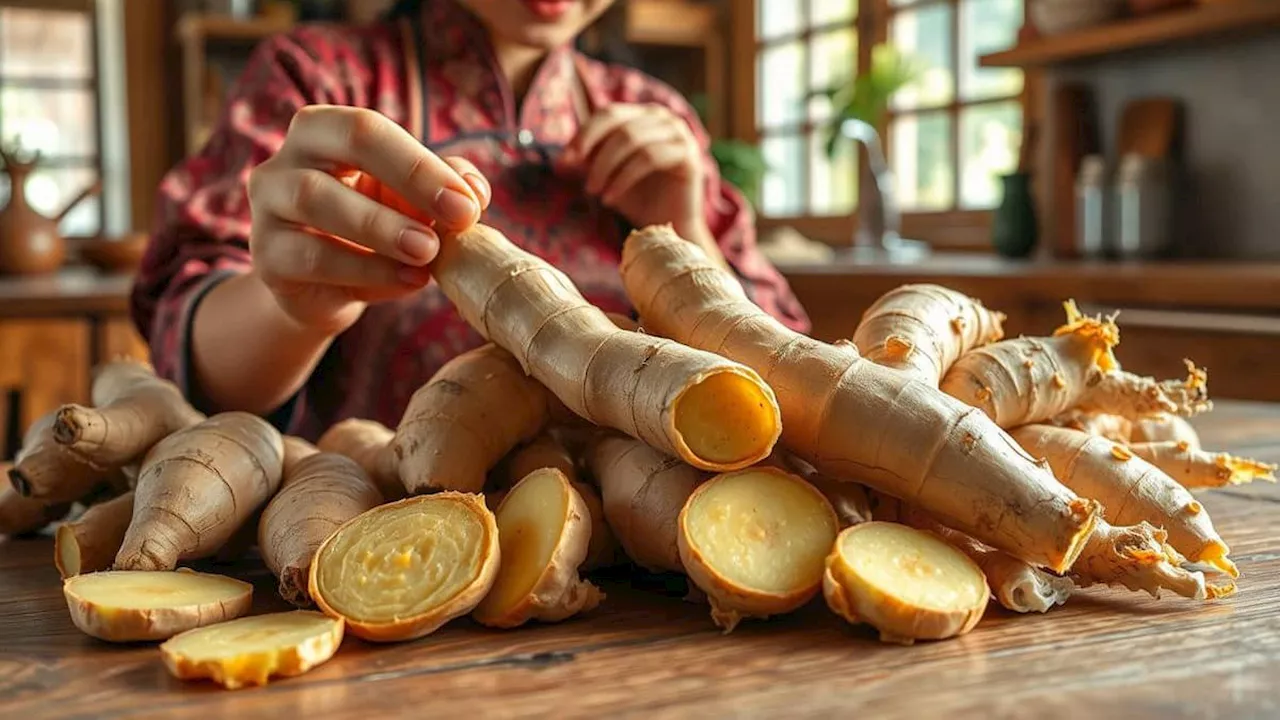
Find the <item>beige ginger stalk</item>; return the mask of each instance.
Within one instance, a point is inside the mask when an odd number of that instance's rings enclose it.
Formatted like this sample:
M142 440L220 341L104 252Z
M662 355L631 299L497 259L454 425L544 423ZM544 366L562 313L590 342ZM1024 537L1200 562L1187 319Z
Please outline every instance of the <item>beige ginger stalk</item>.
M1001 340L1003 336L1004 313L989 311L980 301L944 287L932 284L907 284L882 295L865 313L852 338L862 357L883 366L906 372L924 383L935 386L958 358L974 348Z
M377 487L384 498L389 501L404 498L405 489L399 475L399 463L390 445L396 433L374 420L350 418L332 425L318 440L316 446L320 452L335 453L349 458L356 462Z
M55 412L37 419L28 429L22 445L8 474L13 488L22 496L49 505L74 502L88 495L104 483L123 488L127 484L120 469L96 465L55 440L53 431Z
M1176 415L1166 414L1157 414L1140 418L1134 421L1129 441L1133 444L1163 442L1186 442L1190 449L1200 449L1201 445L1198 433L1188 421Z
M783 416L783 445L827 476L855 480L915 504L952 526L1035 564L1062 572L1075 561L1098 517L1097 503L1076 496L1052 477L982 413L909 376L861 359L851 343L829 345L789 330L748 300L739 282L707 259L700 249L664 226L633 232L624 246L622 272L625 286L647 329L678 341L738 360L760 372L777 393Z
M1072 409L1052 419L1052 424L1062 427L1066 427L1093 435L1099 436L1118 443L1128 443L1135 421L1118 415L1100 412L1087 412L1076 409Z
M1192 447L1188 440L1159 442L1135 443L1128 446L1133 454L1158 468L1186 488L1211 488L1242 484L1257 481L1275 482L1276 465L1223 453L1215 453Z
M110 569L122 544L132 518L135 492L129 491L117 497L90 507L76 520L62 524L57 528L54 547L55 564L63 579L80 574Z
M176 385L155 375L150 366L131 360L116 360L96 369L91 393L92 408L70 403L58 409L52 431L56 441L84 459L100 467L116 467L139 460L155 444L172 433L203 421L205 417L188 403Z
M412 495L442 489L474 493L483 490L487 474L511 449L539 434L549 422L558 402L540 383L526 375L516 358L491 342L451 359L411 397L391 445L405 489Z
M748 467L770 454L782 428L774 392L754 370L715 354L688 347L677 342L619 328L604 313L587 302L564 273L515 246L495 229L480 225L445 239L431 268L444 293L479 333L513 353L523 369L552 391L570 410L597 425L614 428L702 469L720 471Z
M1131 418L1159 412L1175 412L1188 415L1208 410L1204 373L1191 366L1189 379L1160 382L1121 370L1112 350L1119 341L1119 329L1111 319L1084 317L1069 300L1066 304L1068 322L1047 338L1025 337L1003 341L972 350L960 358L942 378L941 390L969 405L980 408L1003 429L1044 422L1072 408L1116 414Z
M1229 549L1214 527L1206 510L1188 491L1167 475L1123 446L1102 438L1066 428L1043 425L1030 425L1015 430L1012 435L1027 451L1046 460L1059 479L1077 492L1101 501L1108 522L1129 525L1145 521L1168 532L1168 545L1193 561L1211 564L1234 577L1239 573L1228 557Z

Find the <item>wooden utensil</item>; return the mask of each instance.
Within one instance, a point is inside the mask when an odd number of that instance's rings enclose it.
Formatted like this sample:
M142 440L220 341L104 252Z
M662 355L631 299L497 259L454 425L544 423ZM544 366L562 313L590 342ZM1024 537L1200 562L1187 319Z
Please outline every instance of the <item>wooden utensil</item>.
M1174 153L1180 131L1181 107L1177 99L1152 97L1133 100L1124 107L1120 121L1118 155L1122 157L1129 154L1136 154L1151 158L1164 158Z

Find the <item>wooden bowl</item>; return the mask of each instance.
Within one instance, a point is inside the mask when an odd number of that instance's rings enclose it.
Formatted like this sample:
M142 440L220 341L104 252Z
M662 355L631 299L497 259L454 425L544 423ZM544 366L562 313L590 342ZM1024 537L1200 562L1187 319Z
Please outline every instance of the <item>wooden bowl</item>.
M1051 36L1089 28L1109 22L1120 16L1126 8L1125 0L1028 0L1027 11L1034 25L1043 36Z
M105 272L112 273L127 272L136 269L140 263L149 241L149 235L139 233L117 238L96 238L85 243L81 248L81 255L86 262Z

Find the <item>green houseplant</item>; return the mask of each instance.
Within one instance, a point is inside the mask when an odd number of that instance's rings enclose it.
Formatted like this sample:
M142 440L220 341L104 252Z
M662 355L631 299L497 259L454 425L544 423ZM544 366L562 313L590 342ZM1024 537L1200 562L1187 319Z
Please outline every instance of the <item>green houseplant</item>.
M915 62L892 46L882 43L873 48L871 67L866 71L836 82L832 86L814 91L810 97L826 97L832 105L833 119L826 131L825 151L829 157L834 156L843 144L844 137L839 131L845 120L861 120L875 127L881 126L893 95L917 78L920 69Z
M709 150L719 169L722 179L738 188L753 207L759 205L760 187L769 168L758 145L736 139L715 137L711 139ZM705 94L699 94L690 98L691 104L701 120L706 124L706 113L709 100Z

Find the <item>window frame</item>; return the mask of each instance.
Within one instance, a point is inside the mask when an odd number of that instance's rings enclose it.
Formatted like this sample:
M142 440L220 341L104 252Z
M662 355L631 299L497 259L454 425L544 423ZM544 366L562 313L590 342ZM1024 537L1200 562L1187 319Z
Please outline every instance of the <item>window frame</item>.
M1038 79L1031 73L1025 73L1021 95L966 101L959 97L958 78L961 64L959 0L916 0L893 8L888 0L860 0L854 25L857 38L857 68L869 67L873 47L887 41L891 19L895 14L945 3L952 6L952 61L955 73L956 94L950 103L907 110L890 109L877 128L889 153L891 125L894 118L943 111L951 118L951 158L955 167L953 208L935 211L903 211L900 216L902 236L925 241L938 250L989 251L993 209L961 209L960 204L960 116L962 108L1017 100L1020 104L1024 129L1032 122L1027 99L1034 92ZM734 74L731 80L732 134L737 139L757 144L762 139L757 124L757 66L760 47L764 45L756 33L757 0L736 0L732 3L730 58ZM811 238L835 246L850 246L857 228L858 212L856 208L850 215L822 216L807 214L785 217L756 215L757 226L762 232L788 226ZM860 152L856 167L861 180L867 173L865 160ZM816 29L806 25L802 32L787 37L807 37ZM858 188L860 208L867 183L859 181ZM812 124L806 119L800 126L808 127Z
M0 72L0 87L15 85L39 89L86 89L92 93L94 121L94 136L95 152L91 155L50 157L41 159L41 167L57 169L89 169L101 183L105 181L104 166L104 146L106 141L102 103L100 55L101 31L95 0L0 0L0 8L15 8L56 12L71 12L85 14L89 23L91 66L91 72L85 80L67 80L37 76L26 78L16 78ZM99 235L106 233L107 205L105 193L99 192L97 223Z

